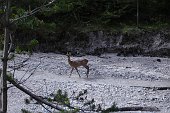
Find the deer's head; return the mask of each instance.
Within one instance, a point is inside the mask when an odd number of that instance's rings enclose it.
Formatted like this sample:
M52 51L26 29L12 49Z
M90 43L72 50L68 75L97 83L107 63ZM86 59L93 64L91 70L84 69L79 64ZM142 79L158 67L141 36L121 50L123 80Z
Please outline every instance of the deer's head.
M69 56L67 57L71 56L71 52L67 52L66 56Z

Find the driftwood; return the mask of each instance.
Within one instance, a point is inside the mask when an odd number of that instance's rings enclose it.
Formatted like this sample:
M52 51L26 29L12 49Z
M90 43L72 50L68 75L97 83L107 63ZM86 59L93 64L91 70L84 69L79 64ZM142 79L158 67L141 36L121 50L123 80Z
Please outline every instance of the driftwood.
M170 90L170 87L143 87L143 88L156 90Z
M64 109L60 107L53 104L54 103L49 102L38 96L34 94L28 90L21 86L21 85L11 78L8 78L8 81L14 85L16 87L31 97L37 101L42 104L44 104L51 107L52 108L56 109L60 111L66 111Z
M118 108L118 111L161 111L156 107L121 107L123 108Z
M130 86L133 87L140 87L148 89L159 90L170 90L170 87L149 87L137 86Z

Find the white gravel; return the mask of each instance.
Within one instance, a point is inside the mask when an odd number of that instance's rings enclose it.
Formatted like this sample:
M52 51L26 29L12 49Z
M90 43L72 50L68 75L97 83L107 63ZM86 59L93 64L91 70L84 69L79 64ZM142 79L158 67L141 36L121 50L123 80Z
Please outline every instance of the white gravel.
M31 56L30 60L26 62L24 67L19 70L15 71L15 76L19 81L25 73L24 79L26 79L37 65L40 64L34 74L24 83L24 87L32 90L35 94L45 96L52 93L57 91L58 89L62 89L63 91L67 91L71 98L73 91L78 92L87 89L88 91L87 98L91 99L94 98L96 104L101 104L103 109L111 106L114 101L118 107L143 106L143 107L150 106L159 108L161 110L160 113L170 113L170 90L157 90L145 88L143 87L170 87L170 59L166 58L150 57L118 57L114 54L106 54L101 58L94 56L85 56L82 58L88 58L89 62L90 69L89 78L86 78L85 72L87 71L83 68L79 68L80 73L82 77L80 78L74 69L73 73L70 79L68 76L70 73L71 69L68 64L66 56L52 53L36 53ZM24 99L28 97L28 96L17 89L13 87L8 90L8 113L20 113L22 108L27 109L34 112L34 113L43 112L41 107L34 105L36 104L28 105L24 105ZM28 57L27 55L18 55L15 59L15 63L18 63ZM14 61L10 61L9 67L13 66ZM73 57L70 59L80 59L83 57ZM161 62L158 62L157 59L161 59ZM75 105L77 103L71 102ZM150 113L148 112L141 112L144 113ZM140 112L134 112L136 113L141 113ZM26 70L28 72L25 74Z

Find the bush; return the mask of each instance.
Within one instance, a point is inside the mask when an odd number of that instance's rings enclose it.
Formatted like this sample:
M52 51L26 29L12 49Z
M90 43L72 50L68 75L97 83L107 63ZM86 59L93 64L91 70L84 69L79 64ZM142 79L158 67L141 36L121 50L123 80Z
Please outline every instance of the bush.
M39 41L35 39L33 39L33 41L32 39L28 45L28 53L29 51L32 55L33 50L39 43Z
M57 93L54 97L54 101L58 101L56 102L67 105L70 105L70 103L67 92L63 92L65 93L63 95L62 90L59 89L57 92Z
M18 45L15 50L16 53L19 54L23 51L21 49Z

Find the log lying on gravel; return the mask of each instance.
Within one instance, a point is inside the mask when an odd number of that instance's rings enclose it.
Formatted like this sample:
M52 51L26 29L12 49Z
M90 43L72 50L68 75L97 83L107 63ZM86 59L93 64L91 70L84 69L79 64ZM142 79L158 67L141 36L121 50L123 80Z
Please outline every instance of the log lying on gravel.
M156 107L121 107L123 108L118 108L118 111L161 111Z
M18 82L13 79L9 77L8 76L8 81L12 84L17 88L19 89L34 99L40 103L44 104L51 107L52 108L53 108L60 111L65 111L63 108L53 104L54 103L49 102L34 94L20 85L21 84L17 83Z
M158 87L155 89L160 90L170 90L170 87Z
M142 87L144 88L157 90L170 90L170 87Z
M159 90L170 90L170 87L148 87L136 86L130 86L133 87L140 87L148 89Z

